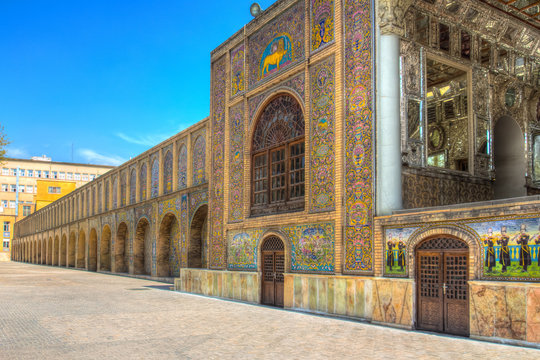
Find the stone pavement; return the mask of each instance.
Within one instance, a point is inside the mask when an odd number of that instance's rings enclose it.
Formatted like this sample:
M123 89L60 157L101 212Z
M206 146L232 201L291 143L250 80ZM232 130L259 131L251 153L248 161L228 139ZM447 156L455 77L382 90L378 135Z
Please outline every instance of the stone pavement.
M395 329L356 322L208 298L169 291L169 285L153 281L44 266L15 263L0 263L0 359L149 359L153 358L208 359L252 358L332 359L336 358L377 359L540 359L540 350Z

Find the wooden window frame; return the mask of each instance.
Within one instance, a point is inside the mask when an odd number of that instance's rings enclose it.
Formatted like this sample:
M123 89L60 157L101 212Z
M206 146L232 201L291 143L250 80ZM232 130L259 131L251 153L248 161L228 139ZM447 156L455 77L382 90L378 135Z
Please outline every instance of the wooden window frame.
M291 173L291 147L301 143L305 143L305 137L301 136L276 145L261 151L253 152L251 156L251 217L292 212L303 211L305 207L305 146L303 156L303 169L304 175L303 182L298 182L293 185L297 186L301 184L304 186L304 192L303 196L297 197L291 199L290 195L291 181L290 177ZM285 149L284 154L285 170L283 174L285 177L285 200L272 201L272 163L271 154L281 149ZM255 182L263 179L256 180L254 172L262 167L255 167L255 158L265 154L267 161L266 166L267 170L266 175L266 204L255 203L255 195L263 191L255 191Z

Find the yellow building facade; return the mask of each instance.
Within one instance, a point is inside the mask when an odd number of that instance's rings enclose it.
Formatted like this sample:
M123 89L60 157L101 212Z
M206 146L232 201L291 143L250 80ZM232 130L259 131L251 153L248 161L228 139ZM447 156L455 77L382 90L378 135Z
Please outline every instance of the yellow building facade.
M56 162L45 156L41 156L30 159L17 159L9 158L0 165L0 224L3 229L2 245L0 249L0 261L5 261L10 259L11 240L13 235L13 227L15 222L20 220L64 195L102 175L114 167L113 166ZM49 193L49 187L56 188L50 190L56 193Z

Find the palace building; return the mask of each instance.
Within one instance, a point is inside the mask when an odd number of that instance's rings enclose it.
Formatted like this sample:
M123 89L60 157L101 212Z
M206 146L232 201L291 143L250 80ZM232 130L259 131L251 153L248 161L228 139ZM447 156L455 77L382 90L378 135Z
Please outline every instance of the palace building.
M539 1L473 0L279 0L234 34L211 53L210 116L16 224L13 257L18 261L155 277L171 281L181 291L324 314L343 316L395 327L426 330L538 346L540 335L540 10Z

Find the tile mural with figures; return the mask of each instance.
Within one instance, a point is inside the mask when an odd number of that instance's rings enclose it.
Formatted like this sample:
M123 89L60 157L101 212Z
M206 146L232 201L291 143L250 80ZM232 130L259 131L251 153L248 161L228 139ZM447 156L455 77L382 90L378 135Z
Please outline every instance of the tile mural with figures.
M385 229L385 254L384 258L385 270L385 275L392 276L407 276L407 260L406 246L409 238L420 227L411 227L409 228L401 228Z

